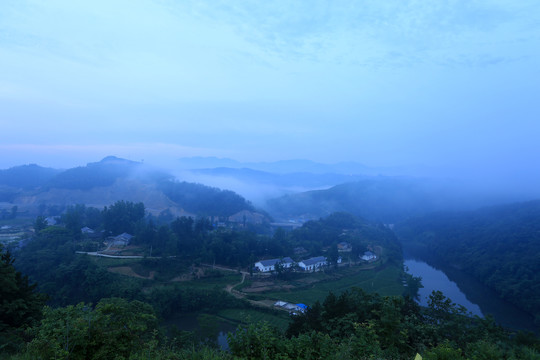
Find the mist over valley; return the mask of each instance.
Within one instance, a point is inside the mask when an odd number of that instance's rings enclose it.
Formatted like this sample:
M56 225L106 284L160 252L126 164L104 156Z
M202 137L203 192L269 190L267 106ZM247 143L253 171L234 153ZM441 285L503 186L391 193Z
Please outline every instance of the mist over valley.
M89 2L61 0L2 0L0 12L0 359L284 359L494 359L540 360L540 71L540 3L534 0L510 1L293 1L97 0Z

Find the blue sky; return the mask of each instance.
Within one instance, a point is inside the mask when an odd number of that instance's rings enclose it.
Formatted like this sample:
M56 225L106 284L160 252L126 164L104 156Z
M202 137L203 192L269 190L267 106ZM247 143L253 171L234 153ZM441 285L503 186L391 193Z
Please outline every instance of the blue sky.
M101 0L87 1L53 0L3 0L0 4L0 152L0 169L31 162L56 167L80 166L110 154L145 161L164 161L186 156L216 156L248 161L265 161L302 158L323 162L356 161L374 166L411 166L420 164L447 171L464 171L481 176L535 177L539 175L540 141L540 5L539 1L431 1L383 0L353 1L246 1Z

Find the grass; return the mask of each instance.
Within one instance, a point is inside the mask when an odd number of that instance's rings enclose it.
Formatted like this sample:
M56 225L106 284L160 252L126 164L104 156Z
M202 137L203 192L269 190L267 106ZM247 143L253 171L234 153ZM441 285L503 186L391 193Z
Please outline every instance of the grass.
M370 270L360 271L351 268L339 270L341 278L337 279L330 279L313 284L306 288L291 289L290 291L266 292L259 295L272 299L288 301L288 302L312 304L317 301L323 301L330 291L338 294L352 287L360 287L368 292L375 292L381 295L401 295L404 289L399 280L401 270L396 266L389 265L382 268Z
M110 258L94 256L85 255L81 254L80 256L89 256L91 260L92 260L98 265L106 268L111 267L128 266L132 265L136 263L140 263L141 259L126 259Z
M186 287L204 289L212 289L217 287L224 289L227 285L231 284L235 284L240 282L242 278L242 274L236 274L228 272L224 272L224 276L220 277L211 277L198 279L190 281L182 282L177 283L180 285L185 285Z

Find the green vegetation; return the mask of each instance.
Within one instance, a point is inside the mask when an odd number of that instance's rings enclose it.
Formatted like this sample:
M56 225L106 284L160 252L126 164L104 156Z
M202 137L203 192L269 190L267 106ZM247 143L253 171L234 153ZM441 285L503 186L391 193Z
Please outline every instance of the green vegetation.
M305 214L320 217L324 217L334 212L347 212L369 220L385 223L393 223L404 220L411 216L416 216L439 210L465 206L463 199L463 193L454 190L446 184L431 181L399 177L388 177L380 176L368 179L337 185L329 189L311 191L283 196L269 201L269 212L283 218L293 218ZM475 199L471 197L469 201L474 204ZM454 196L457 194L461 195L461 197Z
M288 327L291 321L291 319L287 312L278 310L267 310L246 308L241 310L235 309L227 309L219 311L217 315L222 318L232 321L238 324L247 324L265 322L278 329L281 331L285 331Z
M26 199L30 196L37 199L32 210L37 212L41 215L58 216L65 210L65 198L58 200L57 205L51 198L55 199L60 188L65 197L70 198L69 202L86 197L81 195L97 188L102 188L103 198L99 192L94 192L95 203L107 204L114 200L109 197L108 190L120 182L129 182L132 186L131 193L125 193L128 198L138 197L134 193L147 194L149 188L159 197L164 198L160 205L174 207L201 216L220 216L227 217L242 210L254 210L253 206L241 196L231 191L214 188L198 184L182 182L174 182L173 175L152 169L146 168L143 163L135 162L115 157L109 156L98 162L90 163L85 166L62 170L49 169L33 165L20 166L5 170L0 170L0 202L15 202L24 203L25 208L29 208L28 200L21 200L21 196ZM175 218L165 210L162 217L169 221Z
M264 296L269 298L282 300L295 303L301 303L312 304L317 301L321 301L327 296L329 292L341 293L353 287L360 287L366 291L377 293L384 295L401 295L403 291L403 287L399 281L402 270L395 266L387 266L370 270L360 270L354 267L341 269L333 276L329 276L322 273L315 274L321 281L301 286L290 291L269 292L265 292Z
M222 190L199 184L184 182L164 181L160 183L160 188L167 197L176 202L183 205L186 210L193 212L197 214L223 216L229 216L243 210L254 210L253 206L242 197L230 190Z
M444 261L465 271L496 291L501 297L534 315L540 324L540 201L487 208L472 212L450 213L439 213L407 221L398 227L401 240L420 245L437 255Z
M45 301L45 296L35 293L36 284L30 284L27 276L24 276L13 267L13 259L9 253L3 251L3 249L0 244L0 352L15 349L24 341L26 328L35 324L41 317L41 309Z
M14 188L32 189L43 185L60 172L61 171L49 168L45 168L34 164L12 167L11 169L0 170L0 187L3 186ZM3 191L0 191L0 201L9 201L1 195Z
M453 304L439 292L431 295L428 308L420 308L411 298L395 297L383 297L376 294L368 294L357 288L345 292L338 296L330 293L323 303L316 303L303 314L295 316L285 335L265 323L246 325L229 338L231 352L236 356L243 359L312 359L316 358L333 359L413 359L416 353L421 353L427 359L539 359L540 342L534 335L520 333L514 336L494 324L492 320L466 316L463 308Z
M26 247L36 246L35 251L54 263L57 259L60 265L52 268L55 275L43 275L50 287L65 297L55 295L56 303L75 299L87 291L90 297L101 297L96 301L41 308L42 299L24 277L13 269L11 258L3 252L2 279L20 279L9 282L0 291L14 287L8 284L16 283L22 291L13 291L5 312L16 314L19 321L2 325L2 341L0 355L9 359L197 359L366 359L412 359L417 352L430 359L540 359L540 340L532 334L509 332L495 325L494 320L467 316L466 309L454 304L439 292L431 294L429 308L421 308L409 297L381 295L350 286L359 285L385 293L399 292L400 269L393 258L380 259L380 268L364 270L358 267L335 269L308 275L319 280L306 288L279 294L280 299L287 295L302 296L299 302L311 299L311 306L305 313L289 318L285 311L257 308L246 300L237 298L223 291L224 286L240 283L241 274L189 267L194 271L191 280L178 282L137 279L110 273L103 268L114 266L112 259L94 259L73 254L74 239L67 228L47 227L40 231L38 238ZM214 334L220 319L241 323L240 329L229 335L230 352L218 351L205 335L196 338L193 333L172 328L167 331L159 327L159 319L170 319L179 314L195 314L201 334ZM148 274L154 266L163 273L184 269L181 260L171 259L118 260L122 265L137 268L137 273ZM116 292L122 292L121 298L103 295ZM366 224L364 231L377 229ZM314 223L304 234L320 225ZM346 218L337 216L330 222ZM391 244L391 238L381 237ZM37 267L45 272L44 264ZM4 334L12 334L8 341ZM290 281L301 283L299 278Z

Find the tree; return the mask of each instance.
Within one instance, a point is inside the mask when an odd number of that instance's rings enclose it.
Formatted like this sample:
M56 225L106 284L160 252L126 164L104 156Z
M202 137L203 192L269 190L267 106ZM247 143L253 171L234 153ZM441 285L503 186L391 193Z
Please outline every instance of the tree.
M335 269L336 268L338 267L339 251L338 253L337 243L334 243L330 248L327 253L327 259L328 265L332 266L333 265Z
M45 301L45 296L35 292L36 285L29 283L27 276L24 276L13 267L13 259L9 252L4 252L0 245L0 351L5 350L10 351L14 350L22 343L24 335L24 331L39 320L41 316L41 309Z
M157 326L156 317L151 305L138 301L129 301L118 298L108 298L100 301L94 309L88 304L80 303L76 306L71 305L54 309L46 306L44 312L44 317L39 327L35 328L36 336L29 346L30 355L41 358L92 359L112 359L127 358L140 351L154 339Z
M47 227L47 223L44 216L38 216L35 221L34 226L35 233L39 233L39 232Z
M118 201L109 207L105 207L102 212L104 227L110 234L117 235L125 232L133 234L136 228L136 224L144 218L145 214L145 208L143 203L137 203L121 201Z

